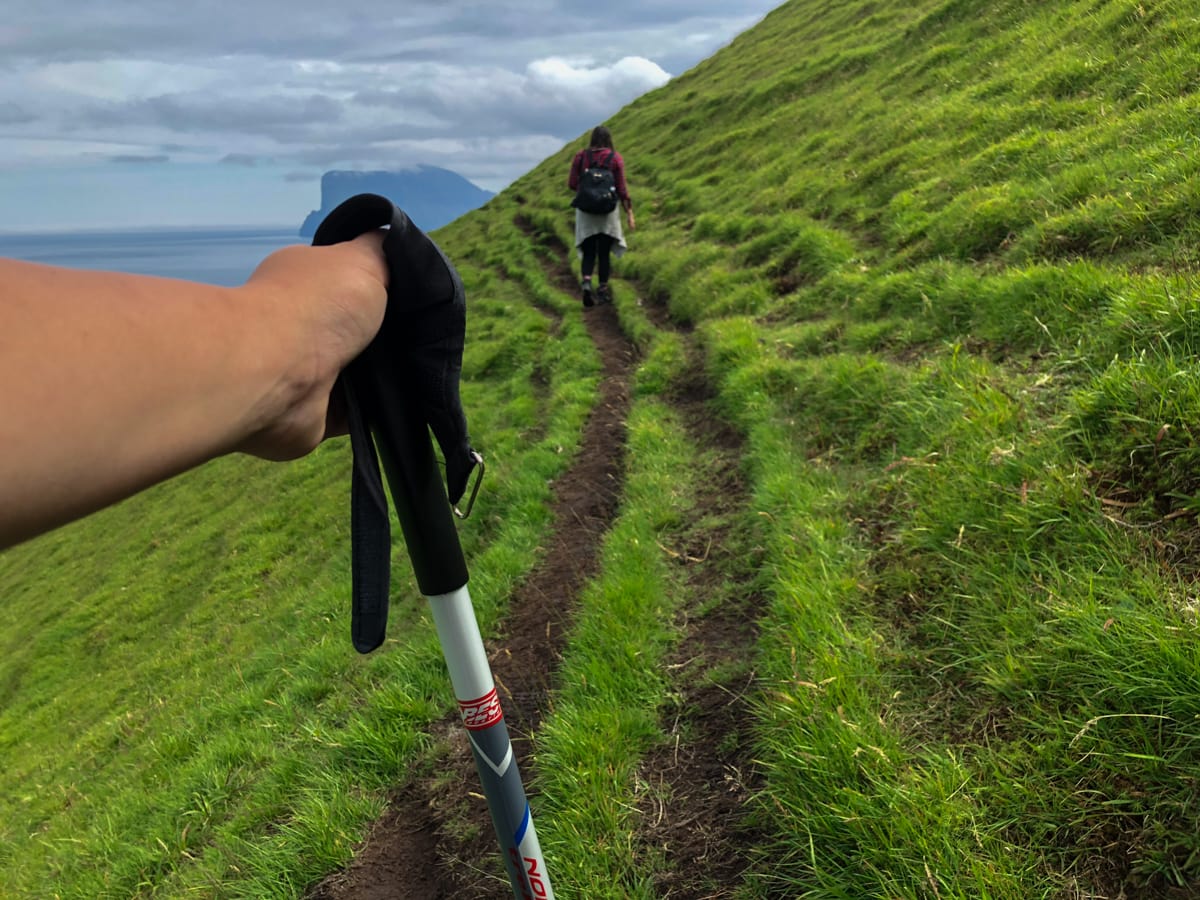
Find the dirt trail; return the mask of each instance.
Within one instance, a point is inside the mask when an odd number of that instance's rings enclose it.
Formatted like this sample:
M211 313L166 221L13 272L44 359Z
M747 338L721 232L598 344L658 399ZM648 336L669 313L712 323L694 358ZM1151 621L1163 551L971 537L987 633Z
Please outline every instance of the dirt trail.
M644 787L639 803L643 825L640 841L671 862L656 884L661 897L677 900L710 900L734 896L753 860L748 850L760 842L741 823L745 805L761 783L752 761L752 718L747 698L755 684L753 665L756 624L764 603L753 583L759 551L736 533L734 523L750 502L740 468L745 446L741 436L712 416L710 387L702 377L694 350L688 379L672 399L695 445L707 452L696 511L696 525L671 552L685 571L688 602L680 614L684 637L668 661L678 698L670 732L674 739L642 760L639 778Z
M626 423L634 350L621 331L611 305L587 310L586 325L602 359L603 371L597 403L585 427L579 456L554 486L553 519L542 560L515 593L501 633L487 646L518 762L528 785L530 737L543 717L560 655L564 633L583 584L596 573L600 541L615 515L622 487ZM436 734L440 752L429 773L399 790L348 868L327 878L309 893L310 900L387 900L470 898L509 900L512 888L495 873L502 871L487 808L479 793L473 759L456 717L442 722Z
M640 766L641 843L670 862L656 884L661 896L675 900L712 900L733 896L751 862L749 849L758 843L754 834L739 824L747 800L761 784L752 762L751 712L745 700L755 681L750 665L757 633L755 624L765 603L753 585L758 552L735 536L731 519L750 502L740 468L746 450L742 436L713 414L713 391L704 374L702 357L689 324L674 323L664 305L646 300L646 292L634 284L614 289L636 291L639 307L659 330L676 332L685 338L689 364L666 399L679 414L693 445L706 456L693 518L698 525L683 536L684 544L665 550L684 568L688 600L680 614L684 638L667 662L680 700L669 730L675 740L649 754ZM573 294L578 288L568 263L568 249L554 238L535 233L528 223L517 219L527 236L552 250L548 271L559 290ZM723 669L740 669L734 687L711 673ZM712 610L705 606L720 597Z
M706 459L694 530L668 551L684 568L688 598L681 613L684 638L668 662L681 700L668 728L676 740L648 755L640 770L641 843L669 861L670 872L659 881L660 896L683 900L730 896L748 862L746 849L754 840L735 826L743 804L755 786L749 751L749 714L743 701L754 675L744 664L752 652L759 599L749 587L753 551L732 535L728 512L745 507L746 492L738 467L743 453L742 438L711 415L710 392L690 340L691 363L680 388L668 398ZM626 422L635 350L622 332L614 307L579 308L604 365L599 400L584 430L580 455L554 486L553 522L541 562L516 592L501 632L487 646L520 767L529 784L531 738L545 715L567 628L582 587L597 571L600 542L615 516L622 488ZM502 871L487 809L477 790L474 763L456 718L447 717L435 730L436 757L426 773L399 790L348 868L325 879L310 892L308 900L397 900L403 898L507 900L513 896ZM543 262L554 285L572 296L578 291L567 248L518 217L516 225L550 252ZM642 307L658 328L690 332L672 323L662 307L647 303ZM740 686L707 676L714 667L739 666ZM701 609L711 596L727 597L711 611Z

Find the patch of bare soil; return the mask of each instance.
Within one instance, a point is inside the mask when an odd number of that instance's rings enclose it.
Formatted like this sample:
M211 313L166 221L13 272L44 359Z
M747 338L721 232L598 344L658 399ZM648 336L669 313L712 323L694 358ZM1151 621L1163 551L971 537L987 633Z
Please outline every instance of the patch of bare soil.
M690 364L668 401L680 414L694 445L708 455L701 490L691 515L696 526L682 536L680 545L663 549L684 568L688 601L683 612L685 636L668 663L679 698L670 729L671 740L648 755L640 767L642 828L639 837L644 846L668 862L656 885L661 897L676 900L709 900L733 896L752 860L750 850L760 842L744 822L745 804L761 783L752 763L751 713L745 697L754 685L754 671L749 665L757 635L756 622L764 603L752 584L758 552L733 532L736 515L748 505L748 493L739 467L745 451L743 437L712 413L713 394L694 346L689 345ZM690 335L691 325L673 323L663 303L639 299L639 307L658 328ZM553 277L564 292L576 289L573 272L563 263L550 265ZM566 249L557 239L544 242L557 258L564 258Z

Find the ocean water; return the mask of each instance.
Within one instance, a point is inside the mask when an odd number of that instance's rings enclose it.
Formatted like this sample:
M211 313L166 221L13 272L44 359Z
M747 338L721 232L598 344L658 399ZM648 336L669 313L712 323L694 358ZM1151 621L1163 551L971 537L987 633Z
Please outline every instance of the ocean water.
M0 256L68 267L99 269L184 279L229 286L242 284L262 259L273 251L289 244L306 243L294 229L209 228L184 229L59 232L54 233L0 234Z

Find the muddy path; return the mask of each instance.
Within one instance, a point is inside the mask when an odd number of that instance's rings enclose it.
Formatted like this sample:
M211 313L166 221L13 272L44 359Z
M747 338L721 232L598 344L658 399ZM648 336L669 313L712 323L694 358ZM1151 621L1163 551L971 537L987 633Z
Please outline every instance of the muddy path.
M642 828L640 841L671 863L655 883L661 897L682 900L711 900L734 895L755 859L752 848L761 842L752 829L742 824L747 804L762 784L753 762L752 716L749 699L757 683L753 665L758 616L766 605L754 582L761 550L738 524L749 506L749 493L740 468L745 449L742 437L712 414L711 391L692 347L689 371L671 400L695 444L706 451L695 525L669 553L683 569L687 601L680 612L678 626L683 637L668 661L677 700L663 720L671 739L646 756L640 766Z
M747 497L738 467L743 450L740 437L710 414L710 393L693 347L688 373L670 399L697 445L706 449L707 475L695 531L679 547L663 548L681 564L689 598L681 612L684 638L669 661L681 701L667 726L673 740L646 757L640 777L641 843L668 860L671 873L660 881L661 896L679 899L730 896L749 860L750 835L736 828L742 807L755 785L749 751L749 717L744 696L753 682L752 670L737 673L742 690L706 676L710 670L750 657L758 601L750 589L746 550L730 531L728 511L744 506ZM599 398L586 425L578 458L553 486L552 527L540 562L513 595L508 615L488 650L517 758L528 787L530 779L532 737L546 714L567 628L584 584L597 573L600 544L617 512L622 490L626 424L636 353L610 304L584 310L579 308L603 364ZM307 900L397 900L403 898L507 900L513 894L502 874L487 808L478 791L474 762L456 716L449 716L434 729L434 754L425 772L398 790L348 867L324 879L309 892ZM543 261L552 284L573 296L579 290L566 247L536 233L518 217L516 225L548 251ZM658 327L677 330L661 306L643 306ZM739 598L703 611L716 590ZM727 524L708 527L711 517ZM729 588L744 578L744 590Z
M566 629L584 583L596 573L601 540L615 516L621 492L630 379L636 354L621 331L612 306L589 309L586 323L603 365L598 400L584 430L581 450L572 466L553 485L552 527L540 562L515 592L502 630L486 644L517 759L528 785L530 740L545 713ZM479 797L474 762L455 715L441 722L435 732L436 753L427 773L398 790L349 867L325 879L308 894L310 900L397 900L401 898L511 898L511 888L495 874L500 871L496 841L485 802Z

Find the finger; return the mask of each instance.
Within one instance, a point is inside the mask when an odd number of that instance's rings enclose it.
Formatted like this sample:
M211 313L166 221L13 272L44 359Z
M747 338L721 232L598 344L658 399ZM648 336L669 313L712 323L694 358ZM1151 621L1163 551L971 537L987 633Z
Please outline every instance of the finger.
M382 247L384 239L387 234L387 229L375 229L364 233L340 246L358 254L362 265L386 288L389 281L389 272Z

